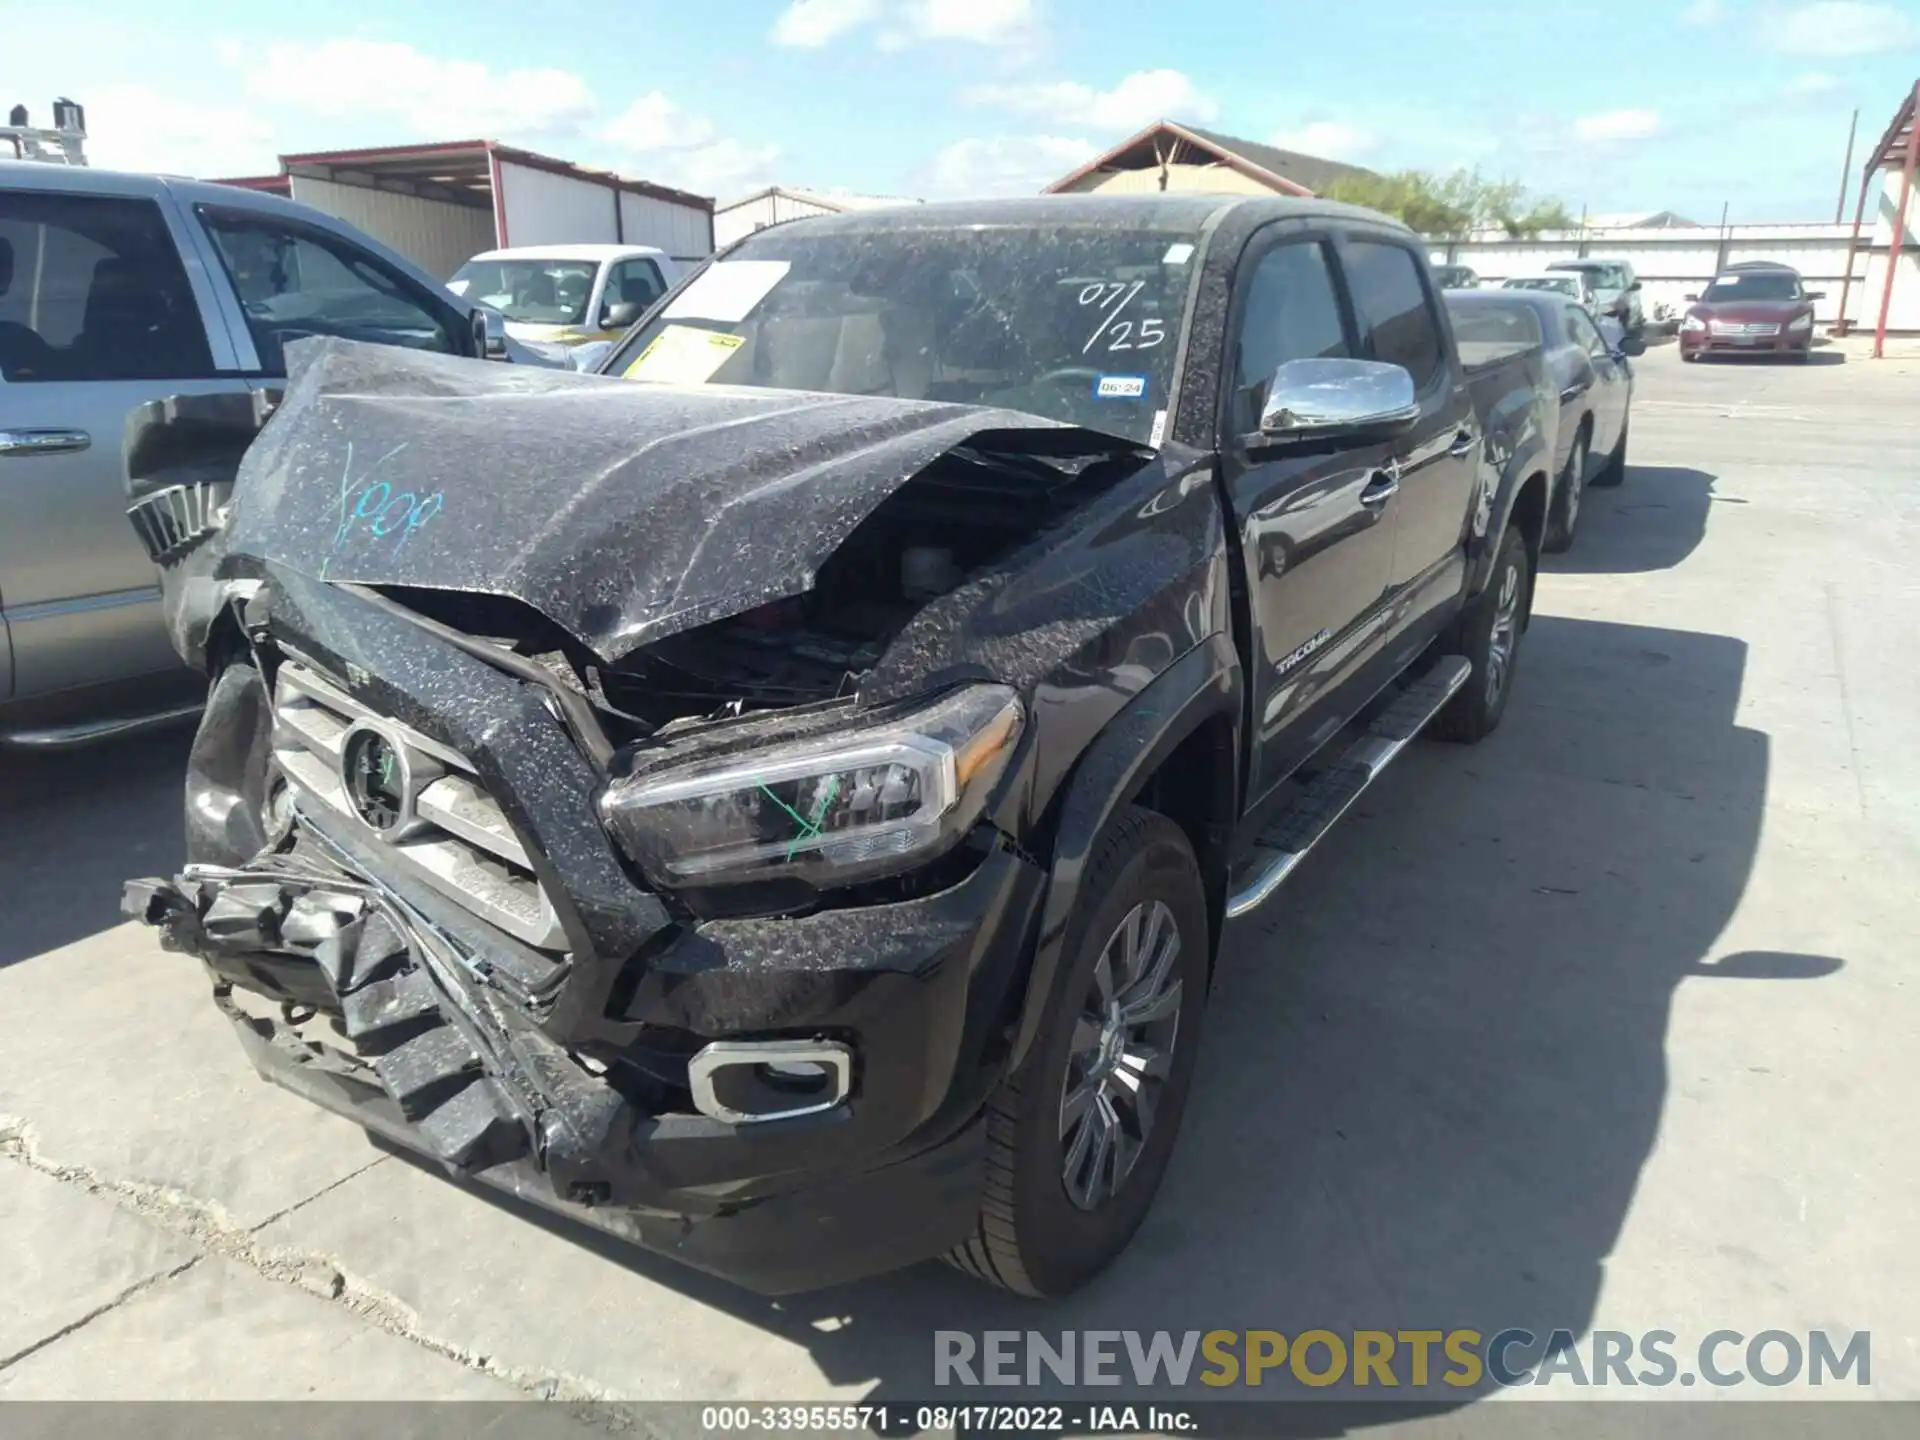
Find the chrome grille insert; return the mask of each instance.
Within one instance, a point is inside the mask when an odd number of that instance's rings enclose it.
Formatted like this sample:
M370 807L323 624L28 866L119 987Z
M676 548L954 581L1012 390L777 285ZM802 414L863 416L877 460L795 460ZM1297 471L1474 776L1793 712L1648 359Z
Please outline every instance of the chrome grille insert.
M515 938L547 951L564 951L567 942L557 914L533 873L530 859L498 803L482 787L472 764L456 751L371 710L307 665L290 660L281 665L276 684L273 760L304 803L320 807L393 859L397 866ZM343 778L342 758L346 734L359 722L374 722L407 751L412 772L425 778L412 798L414 822L392 840L381 836L360 819Z

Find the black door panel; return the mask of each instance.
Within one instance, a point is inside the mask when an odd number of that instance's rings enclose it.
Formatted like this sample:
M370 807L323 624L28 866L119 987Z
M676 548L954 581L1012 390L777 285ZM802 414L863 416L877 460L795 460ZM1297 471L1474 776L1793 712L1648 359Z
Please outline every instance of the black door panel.
M1364 700L1381 648L1398 496L1371 504L1362 497L1394 459L1394 446L1274 445L1253 439L1269 382L1278 365L1292 359L1356 356L1356 342L1326 239L1296 229L1251 246L1236 287L1226 368L1232 379L1220 416L1223 481L1235 523L1253 623L1247 802L1252 808Z

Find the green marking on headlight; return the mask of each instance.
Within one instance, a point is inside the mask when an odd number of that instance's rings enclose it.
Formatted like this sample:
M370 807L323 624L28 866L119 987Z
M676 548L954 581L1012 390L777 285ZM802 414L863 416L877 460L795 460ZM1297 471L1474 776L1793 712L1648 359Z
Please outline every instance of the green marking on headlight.
M821 833L821 825L838 789L839 775L831 775L828 781L827 789L817 805L813 819L809 820L784 802L763 782L757 782L757 787L795 822L800 829L787 849L786 859L791 860L799 847L803 842Z

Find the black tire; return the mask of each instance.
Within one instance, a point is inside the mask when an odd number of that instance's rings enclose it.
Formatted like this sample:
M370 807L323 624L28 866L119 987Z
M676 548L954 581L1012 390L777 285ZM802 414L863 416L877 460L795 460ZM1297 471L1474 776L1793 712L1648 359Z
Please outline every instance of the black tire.
M1434 738L1460 743L1476 743L1498 727L1511 691L1532 594L1530 557L1524 538L1517 527L1509 526L1502 538L1488 582L1457 619L1445 648L1468 658L1473 668L1466 682L1430 724L1429 732ZM1495 639L1504 631L1506 647L1504 664L1494 667Z
M1682 362L1690 364L1697 363L1700 358L1699 354L1682 351L1681 356Z
M1630 420L1623 420L1620 435L1602 467L1589 482L1592 486L1600 488L1614 488L1622 484L1626 476L1626 465Z
M1549 553L1563 553L1571 549L1576 536L1588 462L1589 434L1584 428L1576 437L1565 468L1556 487L1553 505L1542 543L1542 550Z
M1184 831L1162 815L1133 806L1111 822L1094 846L1063 941L1062 960L1042 1027L1021 1067L1003 1083L987 1107L987 1182L976 1233L946 1257L956 1267L985 1281L1034 1298L1063 1295L1086 1283L1124 1249L1146 1214L1170 1158L1198 1053L1210 953L1207 908L1199 869ZM1162 1038L1168 1061L1132 1164L1104 1200L1087 1209L1070 1198L1067 1186L1068 1134L1061 1128L1070 1079L1077 1095L1099 1070L1087 1071L1084 1056L1108 1053L1087 1045L1084 1004L1097 998L1096 967L1137 908L1150 919L1157 904L1175 929L1179 950L1167 963L1167 986L1178 985L1172 1029L1148 1030L1149 1039ZM1099 1121L1089 1106L1087 1120L1099 1134Z

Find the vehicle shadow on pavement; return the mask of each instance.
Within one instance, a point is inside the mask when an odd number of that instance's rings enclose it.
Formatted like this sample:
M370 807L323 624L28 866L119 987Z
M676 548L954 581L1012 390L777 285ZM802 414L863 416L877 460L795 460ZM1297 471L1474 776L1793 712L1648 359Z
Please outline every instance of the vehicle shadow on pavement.
M1704 537L1717 476L1689 466L1629 465L1623 485L1611 489L1588 486L1583 497L1583 510L1572 551L1541 557L1543 573L1572 574L1640 573L1673 568L1686 558Z
M1673 993L1682 983L1778 982L1778 1006L1799 1004L1793 987L1840 969L1838 958L1715 950L1751 875L1768 779L1767 736L1735 724L1747 647L1726 636L1540 616L1530 625L1514 697L1500 731L1476 749L1423 743L1386 774L1268 908L1227 932L1192 1102L1168 1178L1131 1250L1082 1293L1048 1305L994 1292L937 1263L835 1290L766 1300L568 1228L564 1232L688 1296L803 1347L825 1383L877 1400L1007 1401L1009 1390L935 1390L934 1331L1129 1331L1436 1329L1585 1330L1669 1093L1665 1038ZM1407 1416L1402 1408L1340 1404L1264 1413L1249 1433L1327 1434ZM1280 1371L1261 1389L1156 1391L1167 1398L1367 1400L1379 1390L1306 1390ZM1412 1396L1403 1353L1398 1397L1440 1411L1471 1403L1483 1389L1441 1387L1437 1354L1429 1389ZM1082 1401L1139 1398L1120 1346L1121 1389L1077 1392Z
M37 754L0 750L0 968L119 925L121 882L131 876L174 873L184 861L183 782L192 728L184 728L74 751Z

